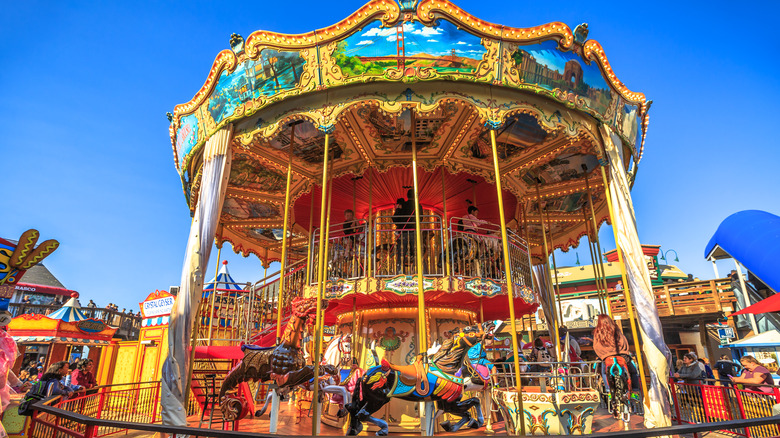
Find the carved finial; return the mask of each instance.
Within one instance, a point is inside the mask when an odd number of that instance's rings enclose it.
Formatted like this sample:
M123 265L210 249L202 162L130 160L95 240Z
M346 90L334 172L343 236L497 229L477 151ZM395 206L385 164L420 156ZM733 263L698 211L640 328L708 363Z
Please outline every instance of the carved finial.
M241 35L234 33L231 36L230 41L230 45L232 50L236 53L243 51L244 45L244 39Z
M574 34L575 42L582 44L587 40L588 34L589 32L587 23L583 23L575 27Z
M167 112L166 114L168 121L172 123L173 121L173 114L171 112Z
M402 13L403 12L413 12L415 11L417 6L418 0L397 0L399 4Z

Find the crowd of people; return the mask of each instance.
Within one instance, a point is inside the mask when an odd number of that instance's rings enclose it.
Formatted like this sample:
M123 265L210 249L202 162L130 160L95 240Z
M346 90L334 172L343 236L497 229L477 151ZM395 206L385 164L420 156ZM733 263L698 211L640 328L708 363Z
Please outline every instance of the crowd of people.
M70 364L66 361L57 362L51 365L44 371L44 364L42 360L32 361L24 365L18 377L19 384L17 388L13 388L19 392L24 392L32 384L36 382L44 382L47 386L47 395L70 395L76 392L89 391L97 385L94 373L94 361L87 358L73 360ZM59 384L54 384L55 379Z

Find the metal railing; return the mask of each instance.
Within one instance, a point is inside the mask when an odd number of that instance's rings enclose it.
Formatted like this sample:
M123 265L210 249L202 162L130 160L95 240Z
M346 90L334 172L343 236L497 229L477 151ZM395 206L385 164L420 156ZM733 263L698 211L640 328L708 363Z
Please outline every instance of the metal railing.
M710 379L705 380L706 384L682 383L672 379L670 385L674 407L673 412L673 420L680 424L686 423L690 424L719 422L770 417L773 415L772 407L780 402L780 387L773 385L761 385L772 392L763 392L756 386L735 385L728 381L721 382ZM746 437L766 438L780 436L780 430L777 425L779 420L774 424L743 428L732 428L728 427L723 429L733 434Z
M476 222L465 218L455 217L450 220L450 242L449 249L453 276L486 278L498 281L505 281L503 250L499 225L483 221ZM509 250L512 277L515 284L522 287L533 288L530 256L527 243L511 230L507 230L507 246Z
M405 216L380 216L376 219L374 231L374 262L372 271L375 277L379 278L403 275L414 275L418 273L416 257L416 221L414 215ZM442 220L440 216L435 214L420 215L420 221L423 274L427 276L444 276L444 242Z
M137 315L131 316L123 312L99 308L82 307L80 309L83 314L89 318L94 318L102 321L112 327L118 327L117 335L126 337L129 340L137 339L140 328L141 317ZM48 315L62 308L61 304L46 305L38 304L16 303L12 303L8 306L13 318L23 314L31 314Z
M161 421L160 412L160 381L155 382L135 383L101 386L90 392L67 399L55 398L46 402L51 406L62 411L75 412L88 417L116 422L153 423ZM91 427L85 424L44 412L38 412L32 418L30 436L44 438L65 436L98 438L128 431L121 426L105 425Z
M598 389L600 375L594 371L594 362L528 362L520 361L520 374L524 388L530 386L539 387L539 392L553 392L558 391L573 392ZM517 387L513 361L512 362L494 363L495 370L491 376L494 388L512 390Z
M330 230L328 234L328 252L326 274L326 280L332 281L345 280L352 280L366 277L368 271L367 246L367 224L359 223L353 227L344 227L347 223L330 224ZM310 284L316 284L319 270L319 255L318 251L320 239L320 230L315 230L313 234L310 247L312 264Z

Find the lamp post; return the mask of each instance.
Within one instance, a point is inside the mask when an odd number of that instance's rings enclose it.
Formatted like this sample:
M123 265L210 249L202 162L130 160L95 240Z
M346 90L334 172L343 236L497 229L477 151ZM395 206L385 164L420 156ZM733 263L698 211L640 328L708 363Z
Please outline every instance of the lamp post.
M674 252L675 256L674 262L679 262L679 257L675 249L670 249L666 251L660 251L661 257L659 257L659 260L664 260L662 261L667 262L666 254L668 254L670 252Z

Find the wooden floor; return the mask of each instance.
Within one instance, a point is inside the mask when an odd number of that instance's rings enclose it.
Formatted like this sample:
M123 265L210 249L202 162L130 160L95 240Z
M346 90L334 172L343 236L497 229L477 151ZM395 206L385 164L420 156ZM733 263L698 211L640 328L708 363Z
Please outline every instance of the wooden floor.
M280 409L278 435L311 435L311 421L309 417L300 415L294 408L289 408L288 403L283 402ZM617 421L605 410L600 409L594 419L593 432L618 432L623 431L623 423ZM260 418L247 417L240 422L238 430L243 432L267 434L269 430L269 422L267 414ZM482 436L489 434L484 427L479 429L462 429L455 433L440 432L435 435L440 436ZM322 424L320 434L326 436L344 436L344 430ZM493 424L493 434L507 436L503 421ZM643 429L641 416L631 416L630 429ZM390 436L419 435L417 431L410 431L406 433L390 433ZM190 426L198 427L199 418L190 418ZM223 426L216 422L211 428L219 429ZM364 431L360 434L374 436L374 432L368 432ZM205 423L200 427L207 428L209 424Z

